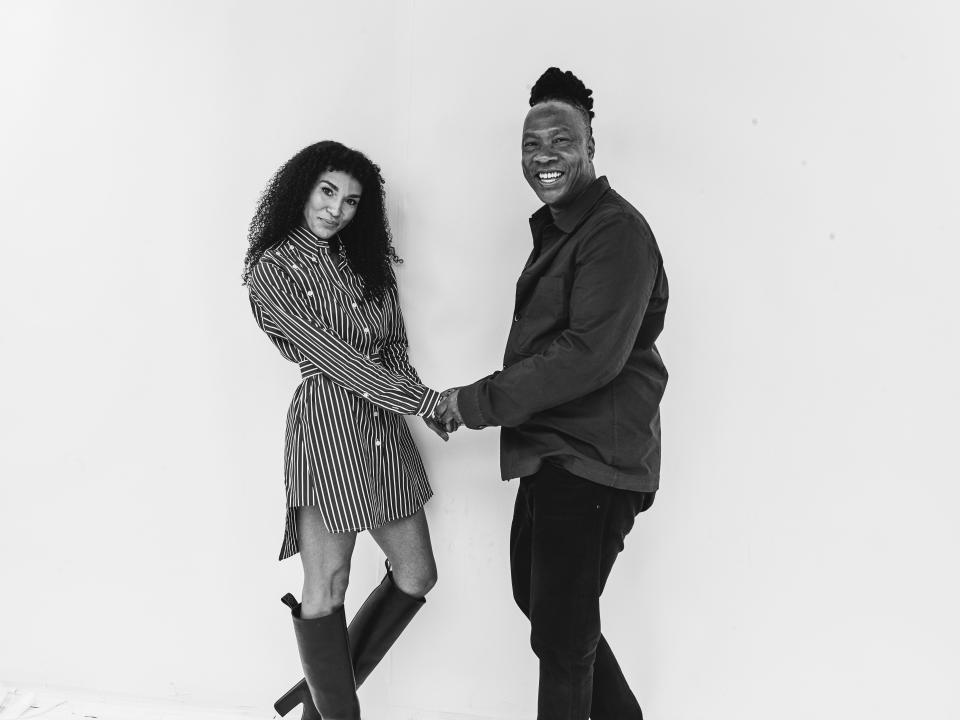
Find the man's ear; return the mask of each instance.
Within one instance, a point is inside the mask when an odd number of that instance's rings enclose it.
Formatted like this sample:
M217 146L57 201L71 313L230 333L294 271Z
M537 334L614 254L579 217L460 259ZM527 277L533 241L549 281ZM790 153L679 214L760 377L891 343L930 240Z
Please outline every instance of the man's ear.
M589 139L587 147L588 151L588 156L591 161L593 160L595 152L595 141L592 133Z

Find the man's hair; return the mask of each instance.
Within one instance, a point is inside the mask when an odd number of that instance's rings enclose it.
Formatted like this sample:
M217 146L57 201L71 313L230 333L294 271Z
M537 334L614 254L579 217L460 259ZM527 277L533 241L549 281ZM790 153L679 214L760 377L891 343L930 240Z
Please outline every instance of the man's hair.
M587 88L583 82L570 71L562 71L556 67L550 67L541 75L532 88L529 101L531 107L537 104L550 101L559 101L570 105L579 111L584 118L587 128L592 130L591 122L594 116L593 108L594 102L592 97L593 91Z

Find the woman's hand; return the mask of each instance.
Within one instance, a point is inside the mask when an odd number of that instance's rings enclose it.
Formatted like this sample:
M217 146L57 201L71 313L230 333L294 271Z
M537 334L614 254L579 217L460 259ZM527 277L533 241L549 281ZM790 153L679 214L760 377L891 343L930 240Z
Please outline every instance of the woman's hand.
M423 419L426 425L445 442L449 440L449 435L436 419L432 417L425 417Z
M458 397L459 387L455 387L444 391L441 395L441 399L434 413L434 417L443 428L448 432L455 432L463 423L463 419L459 411L458 404Z

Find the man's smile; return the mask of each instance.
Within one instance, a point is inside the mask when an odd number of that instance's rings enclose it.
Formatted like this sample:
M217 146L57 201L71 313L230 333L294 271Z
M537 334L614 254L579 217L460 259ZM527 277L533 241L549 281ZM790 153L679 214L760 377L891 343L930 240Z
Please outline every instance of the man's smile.
M548 172L538 172L536 176L541 184L546 185L551 185L560 180L564 173L560 171L550 171Z

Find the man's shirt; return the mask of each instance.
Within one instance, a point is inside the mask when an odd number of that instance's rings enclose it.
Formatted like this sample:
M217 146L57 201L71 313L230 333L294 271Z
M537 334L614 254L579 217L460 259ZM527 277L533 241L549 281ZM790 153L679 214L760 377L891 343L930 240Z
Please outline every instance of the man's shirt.
M572 205L553 218L548 207L544 206L529 219L535 247L518 281L514 317L504 356L504 369L459 390L458 406L468 428L501 425L501 470L503 479L532 475L545 460L593 482L636 491L653 491L658 489L661 453L659 404L667 382L667 373L654 343L662 330L668 299L668 284L657 242L642 215L612 189L604 176L594 181Z

